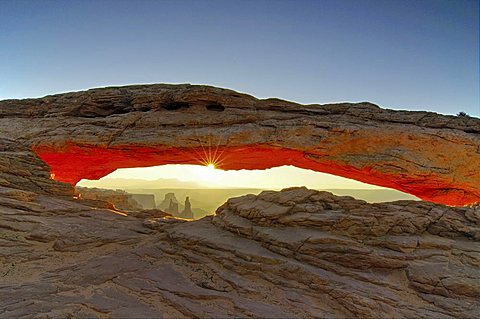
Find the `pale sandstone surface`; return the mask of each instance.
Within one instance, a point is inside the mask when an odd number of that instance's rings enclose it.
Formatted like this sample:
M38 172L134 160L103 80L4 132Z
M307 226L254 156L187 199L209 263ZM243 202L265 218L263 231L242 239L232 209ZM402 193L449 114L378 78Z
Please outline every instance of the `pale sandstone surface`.
M472 207L455 208L423 202L405 201L375 204L303 188L286 189L280 192L266 191L257 196L251 195L231 199L218 209L215 216L191 222L173 218L140 218L119 215L113 211L87 206L80 200L69 200L1 187L0 194L0 317L133 317L274 317L383 318L387 317L472 318L480 312L480 209Z
M435 113L386 110L370 103L345 103L322 105L303 105L276 99L262 100L230 90L206 86L157 84L95 89L87 91L61 94L35 99L0 101L0 137L35 150L52 168L55 179L75 183L82 178L98 179L120 167L149 166L172 163L200 163L198 152L211 146L223 154L219 165L226 169L261 168L283 165L293 165L343 176L374 184L397 189L430 201L452 205L465 205L480 201L480 120L476 118L439 115Z

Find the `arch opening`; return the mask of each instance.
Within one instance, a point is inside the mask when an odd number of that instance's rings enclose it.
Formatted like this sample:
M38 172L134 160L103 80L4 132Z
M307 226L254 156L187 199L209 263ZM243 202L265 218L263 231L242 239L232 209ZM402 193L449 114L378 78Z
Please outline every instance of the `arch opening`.
M365 165L355 166L331 159L331 157L322 157L307 154L302 151L268 145L256 144L240 147L217 146L181 147L174 147L161 145L147 146L128 145L122 146L97 146L77 144L67 144L60 146L40 146L34 147L34 151L50 166L53 179L75 185L82 179L97 180L121 168L148 167L169 164L183 164L206 165L213 163L217 167L223 170L262 170L287 165L348 178L370 184L398 190L415 196L421 199L449 205L466 205L471 200L465 192L451 192L449 184L445 185L446 192L442 192L442 186L438 180L425 180L424 184L408 182L408 176L384 173L371 166Z
M347 195L370 202L380 202L409 199L416 200L414 196L391 189L376 186L333 175L290 166L283 166L260 170L231 170L227 171L216 168L213 163L205 163L205 165L171 164L149 167L119 169L98 180L89 180L83 179L76 185L80 192L92 196L92 192L85 188L96 188L96 197L102 194L109 195L113 199L122 197L122 192L137 202L136 206L145 209L159 209L177 217L192 219L197 219L214 213L216 209L226 202L228 198L242 196L248 194L258 194L264 190L280 190L285 188L303 186L312 189L328 191L341 196ZM126 205L124 199L120 204Z

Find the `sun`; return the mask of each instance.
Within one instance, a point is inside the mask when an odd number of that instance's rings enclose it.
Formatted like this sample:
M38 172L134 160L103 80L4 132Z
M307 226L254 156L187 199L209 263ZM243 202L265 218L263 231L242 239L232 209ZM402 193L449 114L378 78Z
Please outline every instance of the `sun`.
M212 143L212 137L208 135L208 139L206 143L202 142L200 138L198 140L200 148L196 149L193 149L192 158L200 164L207 168L211 170L217 170L223 166L227 157L224 153L224 150L221 149L220 146L222 139L218 139L216 143Z
M220 170L216 168L214 163L209 163L207 164L202 166L198 166L197 165L195 169L192 169L192 172L197 176L198 180L199 180L206 184L211 186L216 185L221 181L223 171Z

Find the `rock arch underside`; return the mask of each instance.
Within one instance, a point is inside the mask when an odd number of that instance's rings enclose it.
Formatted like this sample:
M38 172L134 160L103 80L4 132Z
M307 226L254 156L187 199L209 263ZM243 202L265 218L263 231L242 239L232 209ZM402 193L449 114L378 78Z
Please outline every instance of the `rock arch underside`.
M266 317L475 317L480 311L480 211L477 203L480 199L480 119L466 116L447 116L434 113L386 110L368 102L319 105L303 105L276 99L259 99L230 90L206 86L157 84L107 88L53 95L35 99L0 101L0 317L44 316L129 317L190 316L213 317L237 316ZM222 169L259 169L288 165L329 173L413 194L425 201L402 201L374 204L301 187L229 199L214 215L192 222L172 218L159 211L121 211L108 204L75 197L74 185L82 178L97 179L119 168L174 164L196 164L213 161Z
M119 168L158 165L172 163L199 163L203 152L218 153L222 169L261 169L283 165L291 165L334 174L406 192L425 200L452 205L470 204L480 200L480 121L476 118L445 116L433 113L384 110L370 103L315 105L302 105L276 99L261 100L229 90L203 86L181 85L150 85L100 89L49 96L39 99L5 101L0 104L2 135L32 148L51 168L56 180L74 184L83 178L97 179Z

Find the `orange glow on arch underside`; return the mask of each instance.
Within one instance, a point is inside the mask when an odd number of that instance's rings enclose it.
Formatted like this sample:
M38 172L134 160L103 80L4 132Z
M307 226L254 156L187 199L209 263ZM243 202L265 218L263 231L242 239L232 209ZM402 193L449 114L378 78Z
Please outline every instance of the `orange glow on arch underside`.
M437 189L452 187L448 182L436 179L422 183L411 183L408 176L390 175L376 171L370 167L356 168L326 159L318 159L314 161L306 157L303 152L289 149L260 145L244 147L226 147L213 149L197 148L176 148L160 146L154 147L141 147L129 146L110 148L90 147L74 145L65 145L61 147L54 148L47 146L34 147L34 151L51 167L52 178L59 181L70 183L74 185L82 179L95 180L107 175L119 168L146 167L168 164L199 164L212 168L216 167L223 170L257 169L261 170L285 165L289 165L344 177L375 185L396 189L416 196L422 199L450 205L463 205L473 203L479 199L473 195L471 199L463 194L450 193L442 194Z

